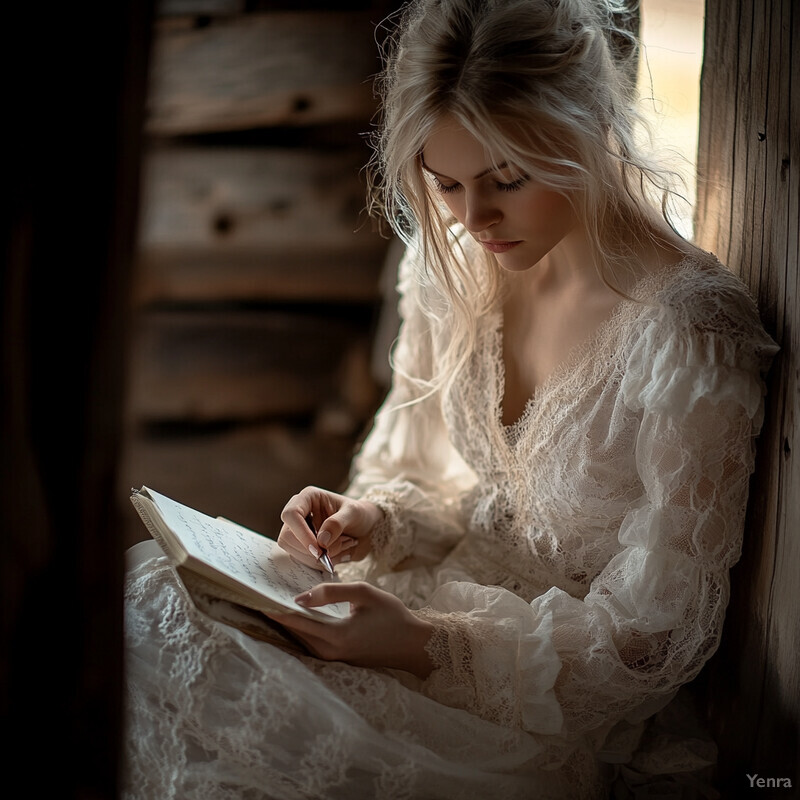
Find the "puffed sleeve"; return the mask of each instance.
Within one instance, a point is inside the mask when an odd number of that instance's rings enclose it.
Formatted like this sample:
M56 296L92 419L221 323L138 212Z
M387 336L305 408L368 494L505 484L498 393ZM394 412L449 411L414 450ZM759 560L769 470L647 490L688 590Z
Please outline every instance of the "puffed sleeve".
M754 466L754 439L761 425L764 389L763 376L777 348L763 330L750 297L731 278L709 278L687 295L668 299L643 316L641 326L634 334L618 401L642 418L635 446L635 460L642 488L641 498L630 507L619 530L617 551L580 599L554 587L527 605L500 589L492 594L470 584L444 585L432 600L429 618L439 625L430 646L437 667L424 688L432 696L503 724L517 725L533 732L578 736L624 718L642 718L668 701L681 685L694 678L718 645L729 594L729 571L740 555L750 472Z
M372 576L391 569L412 555L430 560L441 557L462 535L464 526L460 517L460 498L475 482L475 476L451 444L442 415L439 392L430 392L428 383L435 372L435 345L431 325L422 308L421 295L426 289L420 277L419 252L409 246L398 268L400 330L392 354L392 386L376 416L371 430L354 459L347 495L373 501L385 512L384 522L373 533L371 554L365 567Z

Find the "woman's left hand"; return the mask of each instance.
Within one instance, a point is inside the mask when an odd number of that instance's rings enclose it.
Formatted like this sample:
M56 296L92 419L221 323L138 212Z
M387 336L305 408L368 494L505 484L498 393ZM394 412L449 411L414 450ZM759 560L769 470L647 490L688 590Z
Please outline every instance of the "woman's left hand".
M402 669L425 679L433 668L425 647L433 631L433 625L415 616L397 597L364 582L347 582L343 583L322 583L294 599L298 604L311 609L331 603L350 602L351 615L340 621L323 623L297 614L269 614L272 618L288 629L303 642L313 655L324 660L346 662L357 666Z

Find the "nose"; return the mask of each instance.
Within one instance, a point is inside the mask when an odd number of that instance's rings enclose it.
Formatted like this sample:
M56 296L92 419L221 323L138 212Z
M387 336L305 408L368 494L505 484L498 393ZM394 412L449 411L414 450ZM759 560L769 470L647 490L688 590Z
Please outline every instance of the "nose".
M489 228L502 219L502 212L492 200L478 191L466 194L465 203L465 218L463 223L470 233L477 234Z

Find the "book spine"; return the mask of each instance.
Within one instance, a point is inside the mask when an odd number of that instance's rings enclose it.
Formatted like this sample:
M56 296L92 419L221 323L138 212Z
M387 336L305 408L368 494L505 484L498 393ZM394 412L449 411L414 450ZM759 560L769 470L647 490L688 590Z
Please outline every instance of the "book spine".
M171 550L163 537L153 522L146 506L136 494L132 494L130 498L131 502L139 515L148 531L166 555L172 556Z

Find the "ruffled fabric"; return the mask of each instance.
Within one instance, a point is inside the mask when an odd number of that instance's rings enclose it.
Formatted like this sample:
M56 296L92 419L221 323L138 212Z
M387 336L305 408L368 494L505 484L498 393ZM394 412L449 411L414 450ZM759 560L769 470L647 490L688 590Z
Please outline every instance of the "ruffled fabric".
M427 649L436 668L422 688L425 693L446 705L465 709L501 725L542 734L559 734L563 726L563 716L553 688L561 667L561 661L552 644L552 620L550 615L532 616L525 601L504 590L480 587L466 582L451 582L439 588L431 598L429 606L416 613L438 625ZM513 671L497 671L497 651L513 649L520 669ZM523 625L503 625L502 620L522 620Z
M732 400L740 403L759 428L762 420L755 419L762 409L764 386L761 379L778 349L761 325L755 303L737 279L720 265L712 262L702 270L693 261L679 271L681 278L663 290L656 305L637 322L635 342L629 356L620 391L630 408L691 412L698 401L705 397L716 403Z

